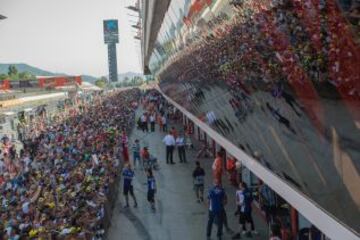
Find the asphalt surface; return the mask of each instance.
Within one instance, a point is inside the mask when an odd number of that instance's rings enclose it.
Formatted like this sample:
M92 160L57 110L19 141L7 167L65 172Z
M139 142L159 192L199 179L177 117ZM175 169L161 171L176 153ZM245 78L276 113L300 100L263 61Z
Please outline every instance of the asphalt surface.
M195 167L196 156L197 150L187 150L187 157L188 163L179 163L177 152L174 152L176 165L168 165L165 161L165 147L161 141L166 134L159 132L158 126L156 126L156 132L147 134L135 129L130 138L130 142L133 142L136 138L141 140L141 144L149 145L150 154L157 156L160 164L160 170L154 172L157 183L156 206L156 212L152 211L146 197L147 189L145 173L139 168L135 170L134 190L138 203L137 209L132 207L133 203L131 197L129 198L130 208L123 208L125 200L122 193L122 189L120 189L117 202L115 206L109 231L107 236L107 240L127 239L131 240L135 239L156 240L178 240L182 239L189 240L206 239L206 230L208 209L206 203L197 203L193 190L192 179L192 172ZM223 239L230 239L233 234L239 230L238 218L234 216L235 208L235 188L227 184L226 176L224 176L225 188L228 198L228 203L226 207L229 225L233 232L227 233L224 228L224 234ZM250 238L242 237L242 239L268 239L267 228L263 219L258 214L253 214L256 228L259 234ZM206 179L205 194L212 183L211 176L211 166L213 159L199 159L206 172ZM212 239L216 239L216 234L217 226L213 225Z

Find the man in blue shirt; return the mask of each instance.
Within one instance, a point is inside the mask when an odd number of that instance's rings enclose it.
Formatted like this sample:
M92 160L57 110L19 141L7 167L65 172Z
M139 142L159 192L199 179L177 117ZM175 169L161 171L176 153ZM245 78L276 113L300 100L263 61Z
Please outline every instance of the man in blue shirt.
M223 221L223 211L224 207L227 202L227 198L226 194L224 190L217 179L215 179L214 182L214 186L210 189L208 194L209 212L209 217L207 227L207 238L210 239L211 235L212 226L214 222L215 218L218 226L217 235L218 239L221 239L222 235Z
M149 202L153 211L155 211L156 210L155 205L155 201L156 185L156 181L153 175L153 173L151 169L148 169L147 172L147 184L148 186L147 199Z
M126 203L125 208L129 207L129 201L128 196L129 192L134 201L134 205L135 209L137 207L137 203L136 198L134 194L133 188L132 181L135 175L134 171L131 169L131 165L128 163L127 163L124 168L122 172L123 180L124 178L123 185L123 191L125 198Z

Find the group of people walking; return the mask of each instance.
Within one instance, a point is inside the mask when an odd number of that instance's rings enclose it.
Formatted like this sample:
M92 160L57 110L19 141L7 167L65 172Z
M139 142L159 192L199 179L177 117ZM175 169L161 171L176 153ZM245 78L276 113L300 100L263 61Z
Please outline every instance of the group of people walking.
M155 132L155 128L156 124L158 124L161 131L166 132L167 130L167 118L166 116L161 114L162 113L157 113L153 111L151 112L144 112L140 117L138 121L138 127L144 132L151 132ZM150 131L149 130L149 124L150 126Z
M227 232L232 233L233 231L229 228L227 218L225 207L228 201L227 195L218 178L214 178L214 184L209 190L208 194L209 214L206 233L208 239L210 239L212 230L212 226L216 220L217 226L217 235L218 239L222 239L223 233L223 227L226 227ZM235 193L236 209L235 215L238 216L240 227L240 231L232 236L232 239L241 239L242 235L249 237L253 235L257 235L258 233L255 229L254 222L252 216L252 193L247 186L246 182L241 182L238 187ZM251 228L246 228L248 224Z
M133 178L135 177L135 173L133 169L132 168L130 163L126 163L122 171L123 181L123 193L125 197L125 208L129 208L129 194L132 198L134 203L134 208L137 208L138 205L136 197L134 193L133 182ZM155 201L156 185L156 181L153 174L152 169L151 170L150 168L146 170L147 178L147 199L150 204L151 208L151 209L155 211Z

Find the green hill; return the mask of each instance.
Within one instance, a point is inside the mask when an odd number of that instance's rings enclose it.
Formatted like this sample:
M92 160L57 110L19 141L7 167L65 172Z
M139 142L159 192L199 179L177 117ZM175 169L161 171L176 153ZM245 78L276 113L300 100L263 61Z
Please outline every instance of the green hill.
M17 63L13 64L11 63L9 64L0 64L0 74L6 74L8 73L8 69L10 65L14 65L20 73L21 72L29 72L37 76L50 76L63 75L67 75L69 74L59 73L55 73L40 69L41 68L34 67L27 64L21 63ZM88 82L93 83L95 82L97 78L92 76L86 75L82 75L82 76L83 81L87 81Z
M7 74L8 72L8 68L10 65L14 65L20 73L21 72L29 72L35 75L42 76L46 76L61 75L50 72L34 67L27 64L19 63L21 64L0 64L0 74L2 73Z

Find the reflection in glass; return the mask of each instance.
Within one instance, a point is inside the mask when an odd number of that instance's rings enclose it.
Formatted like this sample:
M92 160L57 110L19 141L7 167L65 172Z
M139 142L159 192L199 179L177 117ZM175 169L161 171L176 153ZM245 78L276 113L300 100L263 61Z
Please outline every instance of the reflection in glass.
M196 1L184 0L171 2L150 61L150 69L160 78L160 87L169 96L237 145L245 146L251 155L255 149L262 152L263 159L262 164L274 172L315 201L327 211L356 231L360 233L360 161L360 83L359 64L360 60L359 33L359 1L339 1L241 0L226 1L222 0L200 0Z

